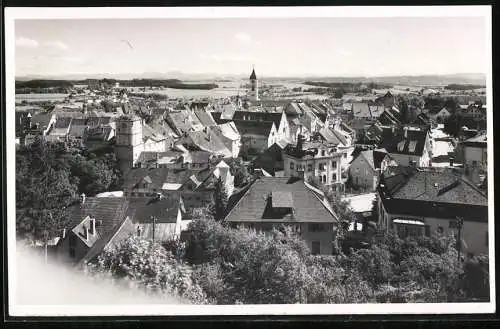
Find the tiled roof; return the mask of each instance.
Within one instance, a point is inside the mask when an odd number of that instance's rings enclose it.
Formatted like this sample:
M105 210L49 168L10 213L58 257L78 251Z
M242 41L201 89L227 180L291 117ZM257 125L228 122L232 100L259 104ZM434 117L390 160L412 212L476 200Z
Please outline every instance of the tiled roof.
M58 117L54 125L54 128L58 129L61 128L69 128L70 125L72 121L72 118L70 117Z
M463 146L467 146L478 147L486 148L487 146L487 136L485 132L481 132L483 133L478 134L475 136L468 139L463 142L462 143Z
M169 120L169 122L172 126L176 132L181 133L189 132L194 130L193 126L197 125L202 126L201 123L196 116L190 115L188 111L182 110L184 111L171 112L166 115Z
M307 188L303 181L298 179L285 177L263 177L256 180L249 188L230 211L225 220L231 222L282 222L295 223L312 222L335 223L337 220L336 216L331 213L314 192ZM273 196L279 196L280 201L279 205L285 204L287 205L294 204L292 210L283 212L273 207Z
M420 170L398 170L393 176L389 171L383 174L384 188L384 192L393 199L404 200L413 200L426 201L438 203L448 203L486 206L488 201L486 196L482 193L471 183L451 169L446 168L434 169L427 168Z
M136 197L128 198L129 205L127 214L134 223L150 223L153 216L157 218L157 223L176 223L177 215L180 205L180 197L176 194L170 194L163 199L159 200L154 200L153 197Z
M228 123L220 124L219 127L223 135L228 138L232 140L236 140L240 139L240 135L237 128L234 123L235 122L226 122Z
M423 129L419 130L415 130L409 129L407 132L407 137L405 138L403 133L400 132L396 135L384 136L380 146L384 147L389 153L399 154L412 155L422 156L427 138L428 130Z
M212 117L210 113L203 109L195 109L194 112L198 119L203 125L208 127L216 125L216 123L214 119Z
M187 182L192 175L199 176L203 178L207 176L211 172L207 169L198 170L186 169L160 168L132 168L124 178L124 189L133 189L138 188L139 184L149 177L151 183L147 188L161 190L164 183L183 184Z
M207 131L197 131L189 132L188 136L192 143L202 150L209 152L226 156L231 156L232 152L228 149L221 139L210 129L207 129Z
M233 120L234 124L241 135L259 135L268 137L271 131L272 126L273 122L271 121L257 122L259 121L237 120Z
M354 117L359 118L371 118L371 114L370 109L368 103L364 103L357 102L353 103L352 104L352 109Z
M118 224L123 220L128 204L124 198L104 197L100 198L94 197L87 197L84 203L82 204L78 202L69 207L65 211L65 215L69 222L68 226L72 229L76 227L88 216L92 217L96 219L96 230L99 236L99 238L104 236L108 233Z
M335 144L336 145L341 144L346 145L347 143L345 139L339 134L337 134L327 126L325 126L320 129L319 134L324 138L327 143Z
M233 120L241 120L259 122L274 122L277 128L278 128L281 120L282 114L283 113L275 112L260 112L240 111L236 111L233 116Z

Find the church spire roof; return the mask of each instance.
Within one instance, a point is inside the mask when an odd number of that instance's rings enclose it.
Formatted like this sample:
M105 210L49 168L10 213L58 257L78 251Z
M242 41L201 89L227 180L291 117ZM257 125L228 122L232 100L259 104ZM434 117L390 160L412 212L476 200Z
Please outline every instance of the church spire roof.
M253 67L252 72L250 76L250 80L257 80L257 79L254 68Z

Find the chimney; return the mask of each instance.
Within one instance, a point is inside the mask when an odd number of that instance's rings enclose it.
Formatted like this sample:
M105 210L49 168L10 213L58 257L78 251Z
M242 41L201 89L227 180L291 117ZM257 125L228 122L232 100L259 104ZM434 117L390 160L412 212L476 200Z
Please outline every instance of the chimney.
M96 224L95 222L95 218L91 218L90 221L90 227L89 232L94 236L96 234L96 230L95 228Z
M303 145L304 139L303 135L299 134L297 137L297 150L302 151L303 149Z
M89 228L85 225L84 227L83 225L84 235L85 239L88 240L89 238Z

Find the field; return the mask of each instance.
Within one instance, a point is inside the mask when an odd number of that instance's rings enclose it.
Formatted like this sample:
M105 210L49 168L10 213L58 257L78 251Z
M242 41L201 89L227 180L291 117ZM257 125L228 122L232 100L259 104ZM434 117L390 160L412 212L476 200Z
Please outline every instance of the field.
M62 101L69 95L67 94L46 93L44 94L40 93L36 94L34 93L32 94L16 94L15 97L16 103L18 103L23 101L32 102L51 101L55 102L58 101Z

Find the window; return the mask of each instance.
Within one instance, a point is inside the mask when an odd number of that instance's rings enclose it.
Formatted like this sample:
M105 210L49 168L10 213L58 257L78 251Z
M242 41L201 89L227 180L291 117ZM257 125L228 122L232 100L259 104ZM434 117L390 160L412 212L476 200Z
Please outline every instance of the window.
M437 229L437 233L442 234L443 234L444 230L442 226L438 226Z
M290 162L290 170L294 170L294 163L292 162Z
M308 167L307 171L309 172L312 172L313 168L313 165L312 164L308 164L307 169Z
M429 225L425 225L425 236L430 237L430 227Z
M332 168L335 169L337 168L337 161L332 161Z
M322 232L326 229L324 229L324 224L320 223L311 223L309 224L308 225L308 231L311 232Z
M320 241L312 241L312 254L315 255L319 254L320 252L320 248L321 246Z
M336 182L337 180L337 175L338 174L334 173L332 175L332 182Z
M397 233L401 238L412 237L422 236L424 232L422 232L423 226L415 225L406 225L396 224Z
M343 156L343 158L347 158L347 153L344 153Z
M319 170L325 170L325 164L324 163L320 163L319 166Z
M323 175L323 183L326 183L326 179L327 181L326 175Z
M322 150L321 153L322 156L325 156L325 150Z

